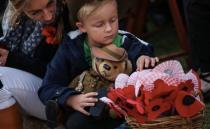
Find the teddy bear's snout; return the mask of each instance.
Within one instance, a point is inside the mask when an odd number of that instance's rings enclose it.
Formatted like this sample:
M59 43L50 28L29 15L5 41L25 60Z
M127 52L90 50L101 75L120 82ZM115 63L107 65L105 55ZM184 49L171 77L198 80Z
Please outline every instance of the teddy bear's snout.
M103 67L105 69L108 71L112 69L111 68L108 64L104 64Z

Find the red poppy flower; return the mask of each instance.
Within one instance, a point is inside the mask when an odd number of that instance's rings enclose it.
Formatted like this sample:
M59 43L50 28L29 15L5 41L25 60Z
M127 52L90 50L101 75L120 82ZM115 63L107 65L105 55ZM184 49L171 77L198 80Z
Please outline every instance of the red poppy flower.
M136 102L136 101L129 99L126 100L126 101L121 107L128 115L132 117L140 123L145 123L146 119L146 116L144 114L144 110L142 106L143 105L139 105L141 104Z
M123 92L122 89L118 88L116 89L111 90L107 95L109 99L110 98L113 102L114 100L114 103L127 112L125 109L127 108L124 109L123 107L127 104L126 100L127 102L127 98L125 97Z
M134 100L128 99L127 98L127 103L128 103L134 106L136 109L140 114L144 114L143 102L141 101Z
M194 83L193 85L192 80L186 80L188 81L181 82L178 86L178 90L180 90L184 91L188 93L192 93L194 89Z
M107 97L112 100L115 104L109 104L109 107L114 110L117 114L117 116L118 116L122 117L120 116L125 115L124 110L122 107L124 104L125 106L126 98L121 94L123 94L121 89L119 88L117 89L112 89L108 92Z
M174 91L170 93L167 97L164 98L164 101L169 103L173 106L171 107L174 107L174 102L177 96L178 90L174 90Z
M152 93L152 99L159 98L165 98L171 94L176 88L175 86L170 86L166 84L163 80L159 79L155 81L154 84L155 85L154 90L153 88L151 95Z
M111 90L107 93L107 97L113 101L114 102L116 102L118 96L116 94L116 90L118 89L109 89Z
M191 80L186 80L188 81L181 82L176 88L176 89L167 96L164 101L166 101L172 104L173 106L174 104L174 102L176 98L178 93L180 92L178 91L183 91L187 92L191 94L193 92L194 86Z
M164 101L162 98L159 98L155 99L152 101L150 103L146 108L146 112L148 113L148 120L153 120L155 119L165 112L170 110L171 109L171 105L169 103L165 102Z
M108 92L107 97L111 99L113 101L118 105L123 105L123 101L126 101L128 99L135 99L135 93L134 86L127 86L129 87L125 87L121 89L122 88L112 89L111 88L110 92Z
M141 123L145 123L147 119L147 118L144 114L143 115L144 111L143 107L139 107L141 108L140 110L142 111L138 111L138 108L136 108L137 104L136 101L129 99L125 99L127 100L122 100L120 104L119 105L121 109L127 113L125 114L129 114L127 115L135 119L137 122Z
M58 44L58 42L55 37L56 33L56 28L52 26L47 26L43 28L42 31L42 35L45 36L46 40L45 40L47 44Z
M135 89L133 85L129 85L126 87L122 88L123 95L127 98L131 99L135 99Z
M144 100L143 98L145 105L149 105L149 104L152 99L152 92L150 91L144 91L143 95L144 93Z
M143 108L140 109L140 103L137 104L136 100L135 102L135 91L134 86L128 86L126 87L125 87L121 89L120 88L109 90L111 91L107 94L108 98L109 98L114 101L116 105L117 105L130 116L136 119L137 121L142 123L145 122L146 118L145 120L146 117L144 117L138 112L144 113ZM113 107L110 107L113 109L118 112L122 114L122 112L117 109ZM136 105L138 105L138 107L139 111L137 111Z
M191 117L195 115L204 109L204 104L196 99L195 97L188 93L184 91L179 91L177 97L175 101L175 107L180 116L185 117Z
M139 89L137 96L136 95L136 100L139 101L143 100L144 98L144 86L142 85Z

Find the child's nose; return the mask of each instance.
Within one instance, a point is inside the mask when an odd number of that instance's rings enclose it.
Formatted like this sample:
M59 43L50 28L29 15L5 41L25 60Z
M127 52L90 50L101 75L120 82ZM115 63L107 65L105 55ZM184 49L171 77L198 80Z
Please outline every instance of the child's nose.
M111 24L107 23L106 26L105 31L108 32L112 30L112 28Z

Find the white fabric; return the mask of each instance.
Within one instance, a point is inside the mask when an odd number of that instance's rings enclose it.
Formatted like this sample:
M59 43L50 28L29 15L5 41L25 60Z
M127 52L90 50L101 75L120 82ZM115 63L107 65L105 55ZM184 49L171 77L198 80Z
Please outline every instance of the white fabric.
M12 68L6 67L1 67L0 65L0 80L2 81L4 90L8 91L8 94L11 94L17 101L24 111L28 114L41 119L46 120L45 111L45 107L43 103L40 100L37 93L40 86L41 86L42 81L43 80L38 77L34 75L27 72L26 72ZM0 96L1 98L1 94Z
M0 90L0 110L5 109L13 105L14 103L15 105L15 100L12 96L7 90L1 89Z

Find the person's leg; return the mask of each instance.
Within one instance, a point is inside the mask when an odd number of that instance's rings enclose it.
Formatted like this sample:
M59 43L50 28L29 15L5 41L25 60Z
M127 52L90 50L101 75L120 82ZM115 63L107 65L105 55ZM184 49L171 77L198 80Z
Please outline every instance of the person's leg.
M45 107L40 100L37 93L40 86L41 86L42 80L34 75L23 71L12 68L4 67L0 67L0 79L3 85L3 89L7 90L15 99L21 107L26 113L30 115L41 119L46 120L45 111Z
M20 113L19 105L16 103L14 103L14 104L6 108L0 109L0 129L23 129L22 118L21 114ZM3 105L0 103L1 106L5 106L3 103Z
M210 54L209 49L210 51L210 36L209 38L210 30L210 1L208 0L184 0L185 4L186 19L187 21L189 36L191 45L192 55L192 62L195 69L197 69L199 68L201 72L202 86L202 91L205 92L210 91Z
M191 19L192 21L191 14L192 16L191 12L192 13L190 8L191 6L192 1L190 0L183 0L183 5L185 14L185 18L187 29L190 42L191 51L189 52L190 54L190 61L192 64L191 63L192 69L194 69L196 71L199 69L200 65L199 61L199 57L196 47L199 47L196 45L198 45L196 41L193 41L195 40L191 38L193 38L192 35L193 35L192 33L194 32L192 28L193 24L192 26Z
M121 123L122 125L123 120L115 119L109 118L111 117L105 116L105 117L100 119L96 119L90 116L87 116L79 112L75 112L70 115L69 116L67 120L65 125L66 127L66 129L113 129L119 126L120 126Z
M96 123L94 118L89 116L87 116L79 112L74 111L76 112L72 113L69 115L65 124L66 129L97 129L97 125L94 123Z

